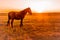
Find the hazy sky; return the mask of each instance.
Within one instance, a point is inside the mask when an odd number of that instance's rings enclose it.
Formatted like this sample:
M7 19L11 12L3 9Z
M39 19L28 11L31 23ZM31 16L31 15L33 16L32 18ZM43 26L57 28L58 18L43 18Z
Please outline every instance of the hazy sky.
M1 8L0 13L2 9L20 9L20 10L28 7L32 7L30 8L35 11L40 12L51 10L60 10L60 0L0 0L0 10Z

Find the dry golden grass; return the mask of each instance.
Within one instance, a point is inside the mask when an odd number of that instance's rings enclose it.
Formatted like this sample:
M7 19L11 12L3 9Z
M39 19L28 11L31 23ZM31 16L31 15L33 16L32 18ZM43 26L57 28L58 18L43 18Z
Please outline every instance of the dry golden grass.
M31 15L26 15L25 19L24 17L23 25L24 23L23 27L19 27L20 23L19 21L21 20L15 20L14 23L14 28L11 28L11 26L6 26L7 22L7 14L3 15L2 13L0 16L0 40L60 40L60 14L59 13L55 13L47 14L49 13L37 14L38 13Z

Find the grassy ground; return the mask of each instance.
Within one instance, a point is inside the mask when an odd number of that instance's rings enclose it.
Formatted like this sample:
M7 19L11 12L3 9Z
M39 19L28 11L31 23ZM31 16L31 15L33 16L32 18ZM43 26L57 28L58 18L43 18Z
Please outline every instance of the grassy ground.
M44 14L40 14L26 15L25 19L24 17L23 25L24 23L23 27L19 27L20 23L20 20L15 20L14 23L14 28L11 28L11 26L6 26L7 22L7 14L2 15L4 14L0 14L0 40L60 40L60 14L58 13L50 13L52 14L48 13L50 14L46 13L42 13Z

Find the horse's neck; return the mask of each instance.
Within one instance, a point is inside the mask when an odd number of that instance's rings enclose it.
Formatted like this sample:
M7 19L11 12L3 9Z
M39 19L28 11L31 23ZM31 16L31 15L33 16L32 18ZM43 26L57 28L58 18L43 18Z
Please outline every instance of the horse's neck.
M24 10L20 12L22 12L22 14L26 14L27 12L28 11Z
M26 15L27 11L25 10L22 11L21 12L20 10L19 15L23 16Z

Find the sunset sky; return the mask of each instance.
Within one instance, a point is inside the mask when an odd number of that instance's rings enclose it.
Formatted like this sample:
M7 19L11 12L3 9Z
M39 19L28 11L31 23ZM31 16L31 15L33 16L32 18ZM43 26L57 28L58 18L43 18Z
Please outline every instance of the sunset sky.
M9 9L11 10L15 9L13 10L23 10L24 8L31 7L32 11L39 12L52 11L60 11L60 0L0 0L0 12L5 12L6 10L9 11Z

